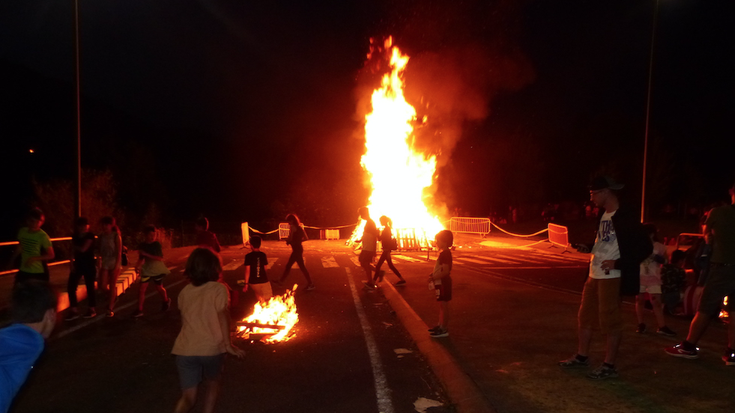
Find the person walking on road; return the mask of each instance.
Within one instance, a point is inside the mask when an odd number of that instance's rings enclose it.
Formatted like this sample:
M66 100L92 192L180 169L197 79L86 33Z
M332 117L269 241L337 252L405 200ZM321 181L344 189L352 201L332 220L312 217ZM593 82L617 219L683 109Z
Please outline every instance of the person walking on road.
M114 307L117 296L116 286L118 277L120 273L122 261L122 251L123 247L120 232L116 224L115 217L107 216L100 219L100 223L101 232L98 239L100 256L99 273L99 287L104 293L108 295L108 304L107 317L114 317Z
M86 288L89 307L83 318L92 318L96 316L96 297L95 287L96 269L94 251L93 245L95 240L95 235L89 231L89 223L86 217L78 217L75 223L75 231L72 237L73 254L73 259L70 264L70 272L67 285L67 290L69 301L69 313L65 320L70 321L79 318L77 291L80 278L84 278Z
M15 276L15 284L32 279L36 279L49 282L49 274L46 262L53 259L55 255L50 239L46 232L40 229L46 219L43 213L39 208L34 208L28 214L26 222L27 226L20 229L18 233L18 244L10 260L9 267L12 267L19 254L21 257L21 262L18 271Z
M240 358L244 358L245 352L233 345L230 333L230 318L227 287L218 281L222 272L220 256L208 248L197 248L190 254L185 267L185 274L192 282L183 288L177 300L182 320L182 327L171 352L176 356L176 365L178 370L182 394L175 407L175 413L187 413L196 405L198 387L204 377L207 388L203 409L205 413L213 413L221 384L222 367L225 354L230 354Z
M363 283L367 289L374 289L375 287L373 280L373 268L372 263L376 254L377 246L377 239L380 234L374 221L370 216L368 207L361 207L358 211L361 219L365 221L361 238L357 242L361 242L361 251L358 260L366 275L366 279Z
M8 412L12 401L32 370L33 366L45 347L45 341L53 331L56 320L57 297L50 287L48 282L39 280L27 280L15 285L11 297L11 314L12 324L0 330L0 413Z
M699 357L697 344L705 332L711 320L719 314L724 297L728 297L728 312L735 307L731 304L735 296L735 183L729 190L731 205L717 207L711 210L705 223L704 233L706 241L712 248L709 271L694 319L692 320L686 340L672 347L665 348L665 352L671 356L689 359L695 359ZM728 326L728 347L722 358L727 366L735 366L735 323L731 320Z
M436 300L439 306L439 312L438 325L429 330L430 336L434 338L448 337L448 327L450 316L450 311L449 302L452 298L452 280L451 276L452 264L452 259L451 248L453 244L453 233L448 230L442 230L435 236L436 245L440 252L433 271L429 277L429 288L435 292L436 296Z
M252 236L249 243L251 252L246 255L244 261L244 285L242 291L246 293L248 289L252 289L260 303L265 303L273 297L272 288L265 269L268 263L266 254L260 250L262 243L262 239L258 236Z
M140 286L138 300L138 308L133 314L133 318L142 317L144 314L143 309L145 298L145 293L150 282L154 283L163 301L162 306L162 311L167 311L170 307L170 300L165 289L162 284L163 278L170 272L163 261L163 253L162 246L157 240L157 233L155 227L151 226L144 227L145 242L141 243L138 247L139 258L135 268L140 275Z
M216 236L213 232L209 231L209 222L206 217L202 217L197 220L195 224L196 238L197 245L200 247L207 247L218 253L222 252L221 251L221 247L219 242Z
M380 234L380 239L382 250L382 252L375 269L375 275L371 285L367 285L369 289L370 287L375 288L378 282L382 282L385 272L380 269L385 262L391 270L400 280L393 285L398 286L403 286L407 283L393 263L391 257L391 250L396 249L395 240L392 234L392 220L383 214L379 220L383 228L382 232Z
M666 247L657 240L657 228L652 224L645 224L644 227L653 244L653 253L640 264L640 293L636 298L636 313L638 324L636 332L641 334L646 332L647 328L644 319L646 297L645 293L649 294L653 312L658 326L657 333L667 336L673 336L677 334L666 325L663 309L662 296L662 289L661 270L662 266L666 261Z
M586 376L597 380L619 377L615 365L622 336L621 295L634 296L640 292L640 263L653 252L652 242L645 232L634 210L621 206L617 193L623 186L609 177L599 176L594 179L589 187L591 200L605 211L600 220L589 269L589 274L584 286L578 317L578 353L570 358L559 362L559 366L563 368L589 367L589 350L592 337L592 330L598 325L606 338L606 351L604 363Z
M288 237L286 240L287 245L291 245L292 252L286 264L283 275L278 282L278 284L284 284L294 263L296 263L306 279L307 283L306 291L312 291L315 287L308 271L305 266L303 255L303 241L307 240L308 238L303 227L298 218L295 214L290 214L285 218L290 227Z

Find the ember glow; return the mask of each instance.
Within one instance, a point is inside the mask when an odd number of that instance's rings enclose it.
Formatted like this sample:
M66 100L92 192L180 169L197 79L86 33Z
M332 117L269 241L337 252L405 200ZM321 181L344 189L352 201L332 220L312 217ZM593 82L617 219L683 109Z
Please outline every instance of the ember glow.
M417 240L423 245L443 228L437 216L430 213L425 204L428 189L432 186L436 167L436 156L414 151L414 126L417 122L415 108L405 100L404 94L403 74L409 58L392 45L392 39L388 37L384 46L386 54L390 56L390 72L383 76L380 88L374 91L371 98L372 111L366 115L365 132L365 143L366 151L361 160L362 167L368 173L372 188L369 204L371 217L377 221L377 217L384 215L390 217L397 232L408 231L415 231ZM356 229L356 237L361 236L363 223Z
M253 314L238 323L237 336L248 339L250 334L264 336L262 340L266 343L273 343L287 341L295 336L291 331L292 329L299 320L294 298L295 286L293 291L287 290L285 294L281 296L274 296L265 303L256 303Z

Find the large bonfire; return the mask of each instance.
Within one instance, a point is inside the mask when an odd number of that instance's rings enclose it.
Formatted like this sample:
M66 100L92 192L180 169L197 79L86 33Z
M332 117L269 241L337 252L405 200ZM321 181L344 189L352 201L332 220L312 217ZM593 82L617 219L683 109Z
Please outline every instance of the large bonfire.
M436 170L436 156L415 151L414 126L417 122L416 109L405 100L403 76L409 58L392 44L392 37L385 41L383 49L377 48L371 51L370 59L375 51L383 51L382 55L389 59L390 72L383 75L380 87L373 92L371 99L372 111L365 116L365 145L366 151L361 160L362 167L368 173L372 190L369 200L370 214L373 219L385 215L392 219L394 227L405 236L407 231L414 235L417 241L423 246L443 227L437 216L429 212L426 203L428 195L427 190L431 188ZM361 224L354 234L359 238L364 223Z

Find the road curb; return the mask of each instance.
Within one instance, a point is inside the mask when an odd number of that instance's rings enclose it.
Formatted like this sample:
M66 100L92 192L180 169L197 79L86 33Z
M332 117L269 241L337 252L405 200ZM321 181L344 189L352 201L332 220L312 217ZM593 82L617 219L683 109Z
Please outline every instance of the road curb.
M427 331L427 326L390 283L384 283L381 289L399 319L416 343L420 352L425 356L431 368L444 387L450 399L456 405L458 413L497 413L475 382L471 380L441 343L431 338Z

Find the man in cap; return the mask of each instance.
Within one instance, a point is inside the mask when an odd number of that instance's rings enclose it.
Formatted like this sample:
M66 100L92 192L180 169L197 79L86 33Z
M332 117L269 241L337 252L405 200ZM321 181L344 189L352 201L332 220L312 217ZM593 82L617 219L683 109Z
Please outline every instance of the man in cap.
M704 234L706 242L712 247L709 272L699 303L697 312L691 323L687 339L679 344L665 349L666 353L672 356L693 359L698 358L698 349L696 345L705 332L711 320L718 315L724 299L727 295L731 321L728 327L728 347L723 359L727 366L735 366L735 324L732 320L732 302L735 298L735 183L729 190L731 205L722 206L712 209L709 213L705 223Z
M558 363L563 368L589 367L589 350L593 328L599 327L606 338L606 356L602 365L586 376L591 379L603 379L619 377L615 365L622 334L621 296L626 295L634 296L638 294L640 289L640 263L652 253L652 244L634 210L621 207L617 192L624 187L608 176L599 176L594 179L589 187L591 200L604 211L600 221L596 239L592 252L589 274L584 286L582 299L578 315L578 353L574 356Z

